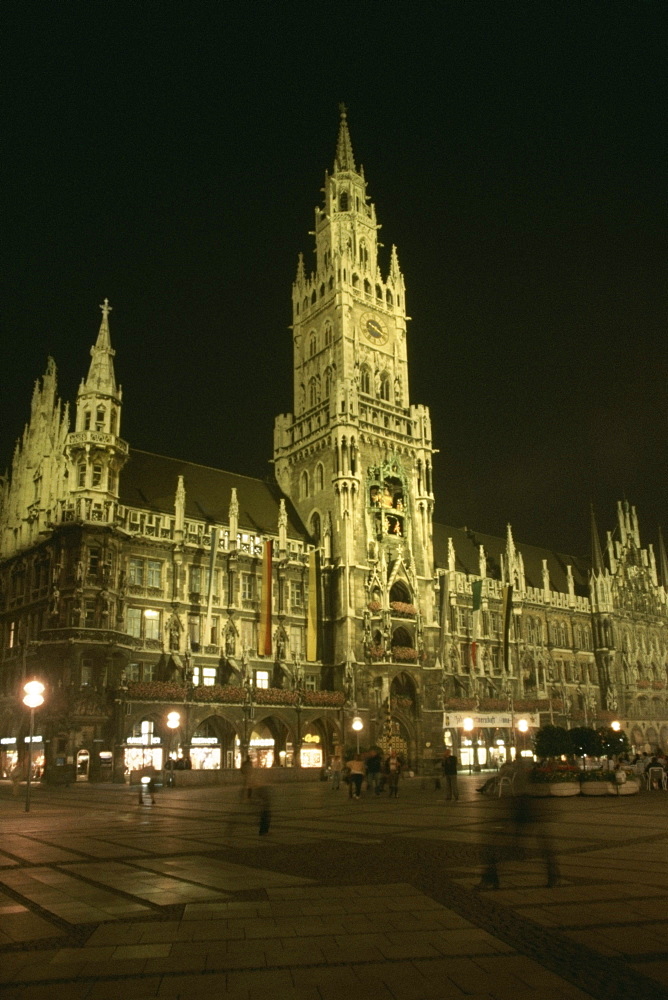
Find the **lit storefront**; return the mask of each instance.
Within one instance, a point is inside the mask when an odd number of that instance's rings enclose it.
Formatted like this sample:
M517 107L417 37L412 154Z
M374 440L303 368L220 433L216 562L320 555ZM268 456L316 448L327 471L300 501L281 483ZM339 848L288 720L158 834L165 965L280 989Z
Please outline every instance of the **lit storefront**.
M0 776L4 778L10 777L19 762L18 741L16 737L1 737L0 742ZM34 735L32 741L32 778L37 779L42 776L45 764L45 748L42 735ZM26 745L30 743L30 737L23 737ZM24 760L24 769L27 765L27 755Z

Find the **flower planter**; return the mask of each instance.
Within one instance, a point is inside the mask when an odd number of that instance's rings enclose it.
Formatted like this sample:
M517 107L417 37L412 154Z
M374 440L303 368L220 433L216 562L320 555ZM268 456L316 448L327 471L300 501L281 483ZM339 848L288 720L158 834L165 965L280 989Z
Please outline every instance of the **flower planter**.
M610 784L609 794L616 795L623 795L638 794L640 787L639 783L633 780L628 780L621 784Z
M579 795L580 793L580 785L579 781L558 781L556 782L548 782L549 794L553 796L561 797Z
M607 795L615 791L616 787L615 783L608 781L585 781L581 783L581 794L588 796L603 795Z

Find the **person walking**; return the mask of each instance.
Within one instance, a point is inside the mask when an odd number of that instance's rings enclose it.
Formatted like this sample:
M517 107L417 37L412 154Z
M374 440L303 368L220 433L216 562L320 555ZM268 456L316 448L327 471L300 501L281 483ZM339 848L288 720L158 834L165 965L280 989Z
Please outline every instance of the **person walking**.
M386 769L389 791L389 797L397 798L398 792L399 779L401 771L401 763L395 752L392 752L387 760Z
M362 784L364 777L365 770L363 761L360 754L356 754L354 758L349 763L349 772L351 793L351 797L358 799L360 798Z
M457 758L452 752L450 748L446 748L444 752L442 763L442 767L445 790L445 801L453 800L458 802L458 787L457 776L458 762Z
M342 770L342 761L340 755L335 754L331 760L332 790L338 790L340 786L340 782Z
M381 768L381 759L378 751L374 749L370 753L366 761L366 767L367 789L369 794L373 791L379 795L379 780Z

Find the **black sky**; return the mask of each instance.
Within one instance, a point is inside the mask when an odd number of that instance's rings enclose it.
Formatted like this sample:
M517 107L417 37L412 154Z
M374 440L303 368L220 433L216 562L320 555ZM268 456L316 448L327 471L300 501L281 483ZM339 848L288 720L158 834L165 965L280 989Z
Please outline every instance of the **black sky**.
M54 355L62 397L73 400L99 325L99 303L108 296L118 379L124 387L123 435L133 446L257 476L271 475L273 415L292 409L290 295L299 250L312 259L313 209L335 149L338 101L346 101L355 156L363 163L387 247L396 242L407 283L411 399L432 407L438 520L497 534L511 521L516 539L579 553L588 551L589 503L595 502L601 530L612 528L617 498L637 505L644 542L656 540L658 523L668 530L665 483L668 419L666 329L666 43L668 23L664 4L475 3L293 3L219 3L5 3L0 10L3 121L2 248L0 465L6 465L28 413L32 384Z

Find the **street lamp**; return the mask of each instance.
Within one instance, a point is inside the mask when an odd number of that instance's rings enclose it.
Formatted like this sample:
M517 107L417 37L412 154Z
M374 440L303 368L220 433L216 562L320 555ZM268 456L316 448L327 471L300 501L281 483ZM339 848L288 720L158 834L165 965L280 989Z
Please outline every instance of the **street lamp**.
M23 702L30 710L30 720L29 751L25 808L26 813L30 810L30 798L33 754L32 756L32 750L34 731L34 710L43 704L44 700L43 693L46 687L40 681L34 680L24 684L24 693Z
M351 726L356 734L357 752L358 756L360 752L360 731L364 728L364 724L362 718L356 714L352 721Z
M473 718L467 717L462 720L462 728L466 733L471 734L473 730L475 724ZM472 749L469 749L468 758L469 756L469 774L473 773L472 772ZM469 746L472 747L472 742L469 738Z
M522 734L522 744L523 752L526 748L526 734L529 728L529 724L527 720L523 718L520 718L517 723L517 728Z
M180 726L180 713L176 711L173 711L167 714L167 725L170 730L169 753L170 761L173 747L174 736L175 730ZM169 779L169 784L173 787L175 783L174 768L175 761L172 762ZM164 763L163 765L163 775L164 773Z
M618 732L619 732L621 728L621 723L616 720L611 722L610 727L613 731Z

